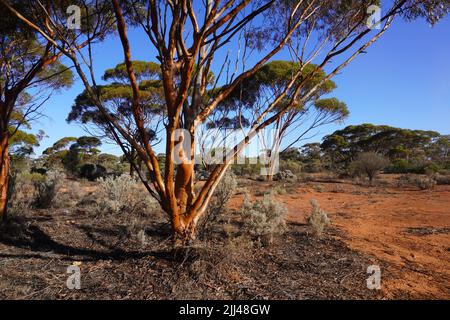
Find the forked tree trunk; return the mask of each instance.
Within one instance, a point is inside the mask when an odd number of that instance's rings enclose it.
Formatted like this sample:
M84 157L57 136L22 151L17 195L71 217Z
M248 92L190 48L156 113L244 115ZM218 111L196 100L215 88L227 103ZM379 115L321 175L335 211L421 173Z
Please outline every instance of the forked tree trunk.
M9 150L8 133L2 133L0 140L0 218L2 222L6 221L7 217L8 194L9 180L10 163Z
M187 211L182 213L176 213L168 212L171 218L172 232L172 236L175 247L188 245L195 241L197 237L197 225L198 219L189 219ZM189 213L193 213L190 210ZM177 202L179 201L177 198Z
M194 169L194 162L193 155L195 151L195 145L194 136L191 137L191 149L189 154L185 153L182 148L179 152L179 158L184 162L176 166L177 170L175 180L175 197L177 201L178 209L178 215L171 215L174 219L180 221L173 221L174 232L181 238L183 245L196 239L196 231L197 219L188 221L187 216L188 212L193 204L195 198L194 183L195 174Z

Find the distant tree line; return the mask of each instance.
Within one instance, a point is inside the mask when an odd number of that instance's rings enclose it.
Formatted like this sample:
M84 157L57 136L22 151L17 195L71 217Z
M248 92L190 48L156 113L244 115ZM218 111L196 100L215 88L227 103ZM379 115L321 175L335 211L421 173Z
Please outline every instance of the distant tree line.
M312 143L306 144L300 148L290 148L284 151L280 155L282 166L292 167L294 163L301 166L301 171L308 172L315 172L326 170L342 173L349 173L353 162L363 153L375 153L387 160L384 170L387 173L421 173L445 171L450 170L450 135L443 135L434 131L402 129L385 125L363 124L359 125L351 125L324 137L321 143Z
M129 171L129 165L124 157L106 153L101 153L99 148L103 143L96 137L89 136L73 137L65 137L58 140L54 144L43 151L41 156L37 157L31 157L34 153L33 147L38 146L43 133L34 134L22 132L15 135L11 143L13 152L11 153L12 163L12 173L30 172L44 175L49 171L58 171L63 172L72 177L77 178L84 178L92 180L111 174L117 176Z
M371 179L377 171L384 170L385 173L414 173L419 174L440 172L447 174L450 170L450 135L442 135L434 131L414 130L397 128L385 125L363 124L348 126L324 137L321 143L308 143L299 148L290 147L279 153L279 171L291 171L294 175L301 172L310 173L329 171L344 175L351 175L356 171L361 171ZM32 159L33 147L38 145L44 133L33 134L19 131L11 142L13 169L17 171L35 171L42 173L52 170L63 171L70 176L77 178L85 178L91 180L108 175L119 175L124 174L148 176L149 172L137 162L132 167L126 155L118 156L100 152L99 148L102 144L100 139L92 136L72 137L64 137L42 152L41 156ZM262 164L254 159L246 158L243 164L232 164L232 171L240 177L255 177L261 174ZM210 170L200 163L196 163L199 172L197 178L203 180ZM164 171L165 154L158 154L158 161Z

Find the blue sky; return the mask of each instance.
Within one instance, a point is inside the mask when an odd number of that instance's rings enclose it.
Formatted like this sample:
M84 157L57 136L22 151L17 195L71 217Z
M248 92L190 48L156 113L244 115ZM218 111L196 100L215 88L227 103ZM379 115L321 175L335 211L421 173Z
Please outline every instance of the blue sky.
M343 124L321 127L312 140L306 142L318 141L326 134L350 124L370 123L383 124L404 128L433 130L450 135L450 16L432 28L423 20L408 23L398 20L382 38L368 49L368 53L360 56L333 79L338 87L332 95L347 103L351 115ZM83 90L82 84L77 80L72 88L53 95L45 106L44 112L47 116L32 126L34 131L41 129L45 131L48 137L43 140L40 147L36 148L36 156L59 139L66 136L80 136L85 134L82 128L75 124L67 124L65 120L76 95ZM99 80L104 70L124 61L118 38L110 38L94 48L95 67ZM138 30L130 30L130 40L133 46L133 59L155 61L155 52L142 32ZM113 145L103 145L102 152L118 153L117 148ZM287 57L282 54L274 58L282 59Z

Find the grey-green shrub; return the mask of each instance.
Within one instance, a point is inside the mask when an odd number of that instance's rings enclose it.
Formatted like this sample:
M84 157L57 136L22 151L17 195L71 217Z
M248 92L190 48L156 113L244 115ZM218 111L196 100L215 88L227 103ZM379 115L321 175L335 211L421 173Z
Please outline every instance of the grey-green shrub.
M43 180L39 180L34 182L35 191L34 206L37 208L49 208L51 207L56 196L60 185L64 178L64 173L54 171L50 171L45 175Z
M279 181L294 182L297 180L297 176L294 174L293 174L291 170L281 170L274 176L275 180Z
M437 184L440 185L450 185L450 175L437 175L435 179Z
M287 194L287 189L286 191L285 185L276 185L272 190L272 194L277 195L283 195Z
M236 193L237 189L237 180L235 175L232 171L228 171L219 183L216 189L206 212L201 222L202 224L200 237L204 237L209 232L211 227L213 223L217 221L221 213L223 213L226 208L227 204Z
M327 215L325 211L321 209L317 201L313 199L312 201L311 199L312 210L310 215L307 220L308 223L312 230L314 235L318 237L322 236L325 229L325 228L329 226L331 222Z
M215 191L209 207L209 210L217 212L223 210L228 202L236 192L237 186L237 181L236 177L234 173L229 170L222 179L218 185Z
M31 208L38 208L40 209L49 208L53 205L60 186L65 177L63 173L54 171L50 171L45 174L24 172L13 174L10 180L9 190L10 196L8 206L9 212L13 214L19 214Z
M407 175L403 175L399 178L397 183L398 187L403 187L408 185L412 185L417 187L422 190L426 190L433 189L436 184L436 180L432 177L431 176L427 176L411 174L405 174Z
M52 208L59 208L82 207L83 205L82 201L79 200L85 200L86 190L82 186L80 181L66 179L64 182L64 191L60 187L52 204Z
M432 177L424 176L417 176L415 180L415 182L416 186L420 188L422 190L426 190L433 189L436 184L436 182Z
M285 217L287 213L287 209L280 203L274 200L272 195L271 194L265 195L263 200L258 200L252 201L247 197L240 211L240 215L243 216L244 222L243 231L260 242L264 242L270 244L273 240L273 236L277 234L282 234L286 228L286 224Z
M125 213L134 213L138 212L143 213L156 210L155 209L156 200L151 197L146 190L142 189L142 184L138 182L128 174L125 174L118 177L107 177L98 179L98 189L96 195L96 199L98 206L98 210L102 213L110 213L114 214Z
M20 214L24 211L29 210L33 205L35 192L34 183L39 180L43 181L45 178L43 175L36 173L31 174L26 172L21 173L17 173L12 175L9 182L9 191L8 212L11 214Z

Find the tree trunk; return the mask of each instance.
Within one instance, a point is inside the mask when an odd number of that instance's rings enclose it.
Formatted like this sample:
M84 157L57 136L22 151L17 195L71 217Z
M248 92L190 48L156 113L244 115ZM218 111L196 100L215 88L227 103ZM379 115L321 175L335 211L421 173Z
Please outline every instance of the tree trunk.
M174 184L174 193L177 204L177 213L171 213L173 234L176 242L181 240L181 245L185 245L195 240L196 234L196 219L190 219L187 217L194 214L191 212L195 197L194 185L195 173L194 168L195 140L195 131L193 130L189 133L190 137L190 145L183 145L183 142L186 137L184 135L180 137L179 145L179 149L176 156L180 162L176 167L176 172Z
M279 140L276 139L274 142L273 148L270 152L270 154L268 166L267 171L267 181L273 181L273 178L277 169L279 170L279 158L278 160L279 153L279 149L280 143L279 145Z
M177 166L177 172L175 182L175 194L178 204L179 210L181 214L185 213L188 205L192 204L193 198L192 180L193 176L193 163L188 164L181 164Z
M134 168L132 164L130 162L129 173L130 177L132 177L133 179L134 175Z
M275 169L275 163L272 159L269 164L268 172L267 177L267 181L272 182L270 181L274 181L273 180Z
M172 219L172 233L174 245L176 247L181 247L186 246L192 243L196 239L197 233L197 223L198 219L194 219L190 220L187 219L187 213L184 213L176 215L174 214L171 215Z
M171 215L174 221L172 223L174 235L182 241L182 245L186 245L194 240L196 235L196 222L192 221L187 221L187 212L192 205L195 197L194 192L194 186L193 182L194 176L194 164L193 161L190 163L183 163L178 165L175 180L175 197L177 201L178 213L174 215Z
M2 133L0 140L0 217L3 222L6 221L7 217L8 192L9 182L10 160L9 154L9 150L8 133Z

